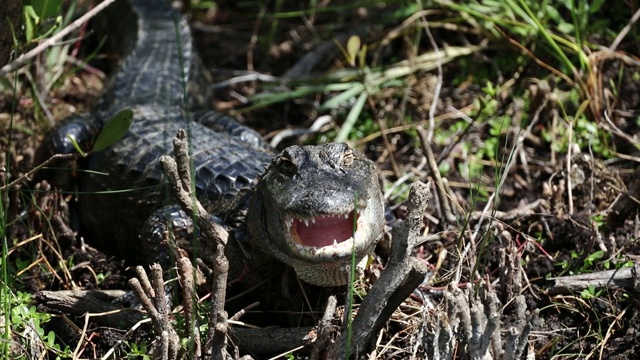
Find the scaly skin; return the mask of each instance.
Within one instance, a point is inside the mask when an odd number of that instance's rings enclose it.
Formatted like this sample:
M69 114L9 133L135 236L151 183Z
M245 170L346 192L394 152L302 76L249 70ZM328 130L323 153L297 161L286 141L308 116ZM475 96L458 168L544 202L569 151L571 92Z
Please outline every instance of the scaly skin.
M286 148L273 162L254 189L255 181L272 159L272 154L257 133L218 113L190 113L185 102L185 91L192 89L196 60L193 52L191 34L184 18L180 17L166 2L159 0L131 0L115 4L127 8L116 11L123 24L113 23L125 52L123 64L91 114L75 116L50 135L47 144L57 152L72 151L65 134L71 133L81 142L90 141L109 118L122 109L134 110L134 122L124 138L109 148L91 155L86 168L93 171L82 174L78 199L82 224L95 244L134 262L148 262L154 259L162 233L154 226L168 216L172 224L185 223L185 219L175 219L176 209L161 210L173 202L163 185L165 180L158 162L160 155L172 153L171 141L178 128L187 128L195 172L195 186L198 197L210 213L225 223L237 240L242 242L249 199L253 192L247 225L253 239L250 244L295 269L303 280L315 285L328 286L343 285L347 279L346 271L353 251L359 261L372 250L380 236L384 222L382 201L374 164L359 153L341 144ZM353 231L353 215L349 216L355 206L358 210L356 241L348 240ZM298 221L317 219L316 226L310 229ZM327 243L324 237L312 236L311 232L333 238Z

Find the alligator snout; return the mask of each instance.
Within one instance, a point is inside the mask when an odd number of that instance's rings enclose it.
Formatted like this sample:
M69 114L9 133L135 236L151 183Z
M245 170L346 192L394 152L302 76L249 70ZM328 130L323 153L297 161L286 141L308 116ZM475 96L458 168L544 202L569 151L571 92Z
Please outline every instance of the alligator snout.
M322 286L334 286L346 284L348 277L347 270L354 252L359 262L372 251L381 236L384 222L383 200L379 186L375 165L362 154L344 144L326 144L317 146L293 146L284 150L267 169L255 189L250 202L247 219L253 244L267 254L294 268L301 279L312 284Z

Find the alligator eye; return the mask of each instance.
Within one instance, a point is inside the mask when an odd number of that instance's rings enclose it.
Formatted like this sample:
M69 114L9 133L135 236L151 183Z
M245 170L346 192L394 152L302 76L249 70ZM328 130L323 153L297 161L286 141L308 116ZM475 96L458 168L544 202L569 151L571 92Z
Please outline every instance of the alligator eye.
M354 161L355 157L353 152L350 148L343 153L341 161L341 165L347 167L352 165Z
M285 153L283 153L279 158L277 164L278 167L282 173L288 176L292 176L296 171L296 166L295 164L289 155Z

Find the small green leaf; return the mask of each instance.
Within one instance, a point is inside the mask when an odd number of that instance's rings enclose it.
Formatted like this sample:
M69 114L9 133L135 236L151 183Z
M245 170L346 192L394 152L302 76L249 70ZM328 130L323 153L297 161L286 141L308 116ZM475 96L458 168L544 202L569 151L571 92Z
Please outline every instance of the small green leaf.
M57 16L60 12L62 1L58 0L32 0L27 2L27 3L32 6L35 12L41 19L45 19L51 17Z
M66 136L70 141L77 152L83 157L87 157L87 154L82 150L80 146L77 142L75 138L70 134L66 134Z
M133 120L133 111L129 109L126 109L119 112L106 122L105 126L102 129L97 138L93 147L92 152L100 151L114 144L124 136L130 127Z
M31 6L25 6L24 9L25 15L24 20L25 18L25 35L28 44L33 40L34 34L34 30L35 24L33 23L38 21L38 18L35 12Z
M361 46L361 40L359 36L355 35L349 38L347 44L347 48L348 60L351 66L355 66L355 60L358 54L359 50Z
M359 52L358 53L358 59L359 67L363 70L366 65L366 57L368 48L366 44L365 44L363 45L362 45Z
M49 331L49 333L47 335L47 344L51 346L51 345L55 344L55 333L53 331Z

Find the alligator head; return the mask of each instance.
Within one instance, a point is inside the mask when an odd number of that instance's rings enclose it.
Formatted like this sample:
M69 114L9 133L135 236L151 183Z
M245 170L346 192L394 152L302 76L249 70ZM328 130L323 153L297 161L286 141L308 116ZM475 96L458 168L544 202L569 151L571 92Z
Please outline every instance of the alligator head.
M247 216L247 223L253 244L267 254L294 268L299 277L304 281L317 286L336 286L346 284L353 252L357 263L363 262L366 255L372 251L382 234L384 222L384 208L375 165L362 154L344 144L332 144L314 146L291 146L282 151L261 176L252 196Z

